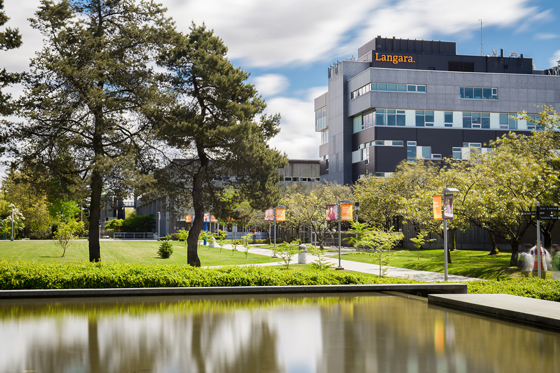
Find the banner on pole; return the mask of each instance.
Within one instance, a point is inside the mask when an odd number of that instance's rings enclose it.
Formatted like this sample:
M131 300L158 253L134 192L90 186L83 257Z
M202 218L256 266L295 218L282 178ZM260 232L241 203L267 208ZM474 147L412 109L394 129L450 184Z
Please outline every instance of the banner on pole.
M284 221L286 220L285 213L285 208L277 208L276 211L276 221L279 222Z
M274 209L268 209L266 210L265 211L265 215L264 220L267 221L274 221Z
M326 220L329 221L337 221L338 219L337 209L337 205L327 205L326 208Z
M192 216L190 215L186 215L186 220L185 218L186 223L191 223L192 221Z
M453 219L453 196L447 196L444 199L443 219Z
M440 195L437 195L433 196L433 209L434 219L437 220L442 220L442 196Z
M353 204L351 203L342 203L340 204L341 214L341 221L353 221Z

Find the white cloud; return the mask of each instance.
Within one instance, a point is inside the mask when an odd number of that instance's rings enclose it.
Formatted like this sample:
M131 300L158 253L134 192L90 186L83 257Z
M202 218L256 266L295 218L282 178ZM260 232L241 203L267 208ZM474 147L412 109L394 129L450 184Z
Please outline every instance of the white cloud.
M535 34L534 38L538 40L549 40L554 39L560 37L560 35L552 33L537 33L539 34Z
M360 40L362 44L372 39L374 35L393 36L398 37L428 39L434 34L452 35L467 32L479 32L481 18L484 26L497 26L502 27L511 26L535 14L537 8L527 6L530 2L526 0L470 0L467 5L462 1L438 0L404 0L375 10L375 16L369 17L369 22L362 29Z
M549 60L550 67L553 67L558 65L558 61L560 60L560 50L557 50Z
M251 79L257 90L264 98L274 96L282 92L289 86L289 82L288 78L283 75L277 74L265 74Z
M342 4L337 0L308 1L294 0L242 0L234 2L226 2L218 0L194 0L188 1L164 1L176 20L186 21L177 25L186 32L192 19L198 24L204 23L221 37L229 48L229 57L242 60L243 64L255 67L274 66L283 66L291 64L306 64L332 55L333 47L343 42L345 33L363 23L369 9L384 0L355 0Z
M327 87L316 87L309 90L306 98L302 100L286 97L277 97L267 101L267 112L271 114L274 113L280 113L282 117L281 122L281 130L279 134L271 140L271 146L276 148L286 153L290 159L318 159L319 155L318 153L320 142L320 134L315 132L314 119L314 106L313 99L318 96L317 92L324 93Z

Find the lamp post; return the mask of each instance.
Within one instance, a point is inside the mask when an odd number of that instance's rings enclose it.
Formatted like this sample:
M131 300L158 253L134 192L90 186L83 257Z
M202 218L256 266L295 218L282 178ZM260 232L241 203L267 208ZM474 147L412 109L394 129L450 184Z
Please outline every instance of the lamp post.
M12 209L12 222L11 237L11 241L14 241L14 219L15 215L14 210L14 206L12 205L13 206Z
M443 199L442 208L442 217L444 224L444 280L447 281L448 279L448 253L447 230L447 220L453 219L453 211L452 198L453 194L457 193L460 191L454 188L443 188L442 195Z
M285 206L276 206L278 207L274 207L273 211L274 217L274 249L273 253L272 258L277 258L276 251L276 244L277 228L277 224L278 220L277 217L277 213L278 209L285 209ZM283 218L279 221L284 221L284 218Z
M158 211L158 240L160 240L160 219L161 221L160 216L161 218L160 214L160 211Z

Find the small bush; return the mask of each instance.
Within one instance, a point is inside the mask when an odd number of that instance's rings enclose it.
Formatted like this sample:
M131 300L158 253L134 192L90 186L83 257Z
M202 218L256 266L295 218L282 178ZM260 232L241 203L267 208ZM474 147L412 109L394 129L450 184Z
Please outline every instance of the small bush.
M158 254L161 258L166 259L170 257L173 252L173 246L171 242L169 240L170 237L165 237L163 241L163 238L158 251Z

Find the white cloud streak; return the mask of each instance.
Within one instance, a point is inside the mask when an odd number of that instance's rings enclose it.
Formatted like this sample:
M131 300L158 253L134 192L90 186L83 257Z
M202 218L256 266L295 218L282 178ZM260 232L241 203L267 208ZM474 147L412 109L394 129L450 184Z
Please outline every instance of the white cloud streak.
M279 74L265 74L251 79L257 90L262 96L266 98L274 96L286 90L289 85L289 81L287 77L283 75Z

